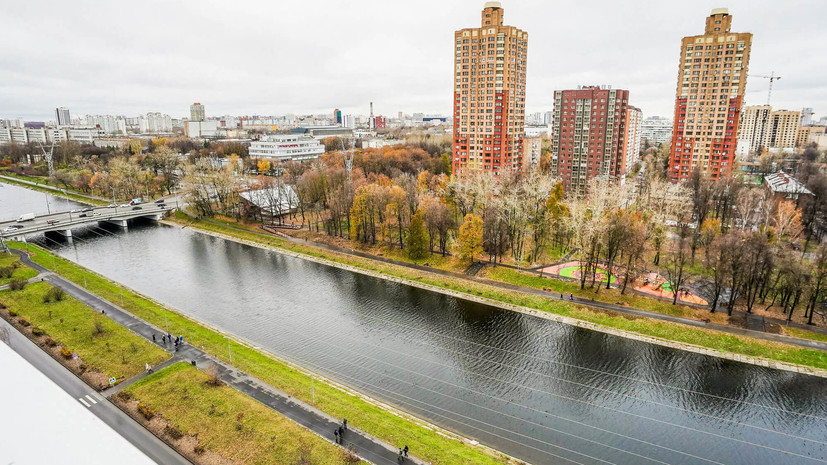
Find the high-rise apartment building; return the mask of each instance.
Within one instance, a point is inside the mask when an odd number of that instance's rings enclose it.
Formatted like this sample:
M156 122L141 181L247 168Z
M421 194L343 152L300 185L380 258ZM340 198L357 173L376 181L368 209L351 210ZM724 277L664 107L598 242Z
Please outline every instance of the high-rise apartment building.
M59 126L69 126L71 123L70 113L68 108L64 107L60 107L55 109L56 119L56 124Z
M480 171L489 171L495 174L504 169L520 169L523 152L523 141L525 118L525 89L528 34L516 27L503 25L504 10L499 2L486 2L482 11L480 27L462 29L455 32L455 38L453 138L453 173L461 176Z
M773 111L770 105L746 106L741 115L738 133L739 144L743 144L750 154L760 156L766 148L793 148L797 146L801 116L801 112L784 110Z
M190 105L190 120L188 121L195 122L201 122L205 121L205 109L203 105L197 102Z
M702 173L713 179L732 172L737 144L737 131L747 77L752 34L731 32L732 17L725 8L717 8L707 17L704 35L684 37L682 41L676 97L675 113L670 160L669 174L672 182L687 181L695 167L699 167Z
M658 116L652 116L644 119L641 125L641 139L654 144L669 143L672 138L673 121L667 118Z
M641 142L642 110L633 106L628 106L626 112L626 135L624 141L624 146L623 150L625 159L623 163L626 168L635 163L639 158Z
M616 180L622 180L626 170L626 160L627 116L629 91L597 86L584 86L576 90L555 91L554 120L552 132L551 163L552 173L560 179L566 191L576 195L585 195L588 181L596 176L606 176Z

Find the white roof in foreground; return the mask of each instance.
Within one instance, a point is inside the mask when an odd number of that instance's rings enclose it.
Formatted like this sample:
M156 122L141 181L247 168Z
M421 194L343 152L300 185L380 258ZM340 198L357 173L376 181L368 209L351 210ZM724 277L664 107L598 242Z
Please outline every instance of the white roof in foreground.
M2 443L0 450L0 464L27 465L57 464L66 465L155 465L155 463L86 408L26 361L4 343L0 342L0 365L3 369L3 380L0 384L0 409L3 419L0 423L0 436Z
M772 191L777 193L802 194L812 195L812 192L797 180L788 174L781 171L768 175L764 179L767 184Z
M293 189L290 185L282 184L278 186L266 189L254 190L239 193L241 197L262 209L268 211L273 214L287 213L298 207L298 198Z

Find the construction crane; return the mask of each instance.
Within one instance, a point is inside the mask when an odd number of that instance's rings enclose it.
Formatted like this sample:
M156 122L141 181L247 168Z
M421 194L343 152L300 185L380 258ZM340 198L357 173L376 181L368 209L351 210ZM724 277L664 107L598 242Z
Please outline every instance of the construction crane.
M757 77L762 78L769 79L769 83L767 103L768 107L770 104L771 94L774 81L782 79L781 77L775 75L773 70L769 76L763 75L748 75L751 77Z

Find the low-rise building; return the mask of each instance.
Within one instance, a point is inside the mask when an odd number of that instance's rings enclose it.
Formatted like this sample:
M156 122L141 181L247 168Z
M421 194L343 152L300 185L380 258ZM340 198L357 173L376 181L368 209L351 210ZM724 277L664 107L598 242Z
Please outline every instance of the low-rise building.
M218 122L214 120L209 120L207 121L188 121L185 125L185 135L190 138L213 138L218 136Z
M823 134L827 133L827 126L801 126L798 130L796 141L796 145L799 147L804 147L815 141L814 139L818 137L819 134Z
M318 140L308 135L300 134L282 134L280 135L268 135L262 136L260 140L252 142L249 149L249 154L251 158L281 161L302 161L315 159L324 154L325 150L324 145Z
M70 128L66 129L67 136L68 140L90 145L94 144L94 140L103 137L105 134L102 129L96 127L94 128Z
M399 145L404 144L404 140L392 139L384 139L374 138L372 139L362 140L362 148L373 148L377 149L388 146Z
M764 179L765 184L777 200L792 200L797 202L800 197L814 194L801 183L790 175L782 171L778 172L768 175Z

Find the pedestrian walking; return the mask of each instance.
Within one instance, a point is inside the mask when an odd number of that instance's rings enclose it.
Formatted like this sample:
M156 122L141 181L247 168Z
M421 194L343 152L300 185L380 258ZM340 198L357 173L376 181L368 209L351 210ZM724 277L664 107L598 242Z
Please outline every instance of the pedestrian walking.
M151 368L149 364L147 363L145 363L145 369L146 373L151 373Z
M164 336L166 335L162 336L162 341L165 346L166 344L166 336Z
M334 433L335 441L338 445L340 443L339 436L339 431L338 427L334 429Z
M154 333L153 332L152 337L153 342L156 342L156 337Z
M340 424L339 429L339 434L342 439L344 434L344 429Z
M347 430L347 419L345 418L344 417L342 423L344 430Z
M560 297L562 301L563 298L564 300L564 295L562 292Z
M403 449L404 455L405 457L409 457L408 456L409 449L407 445L405 445Z
M570 294L569 300L572 301L573 301L573 294Z
M400 463L404 462L403 450L401 449L399 449L398 454L398 460L397 458L398 463Z

